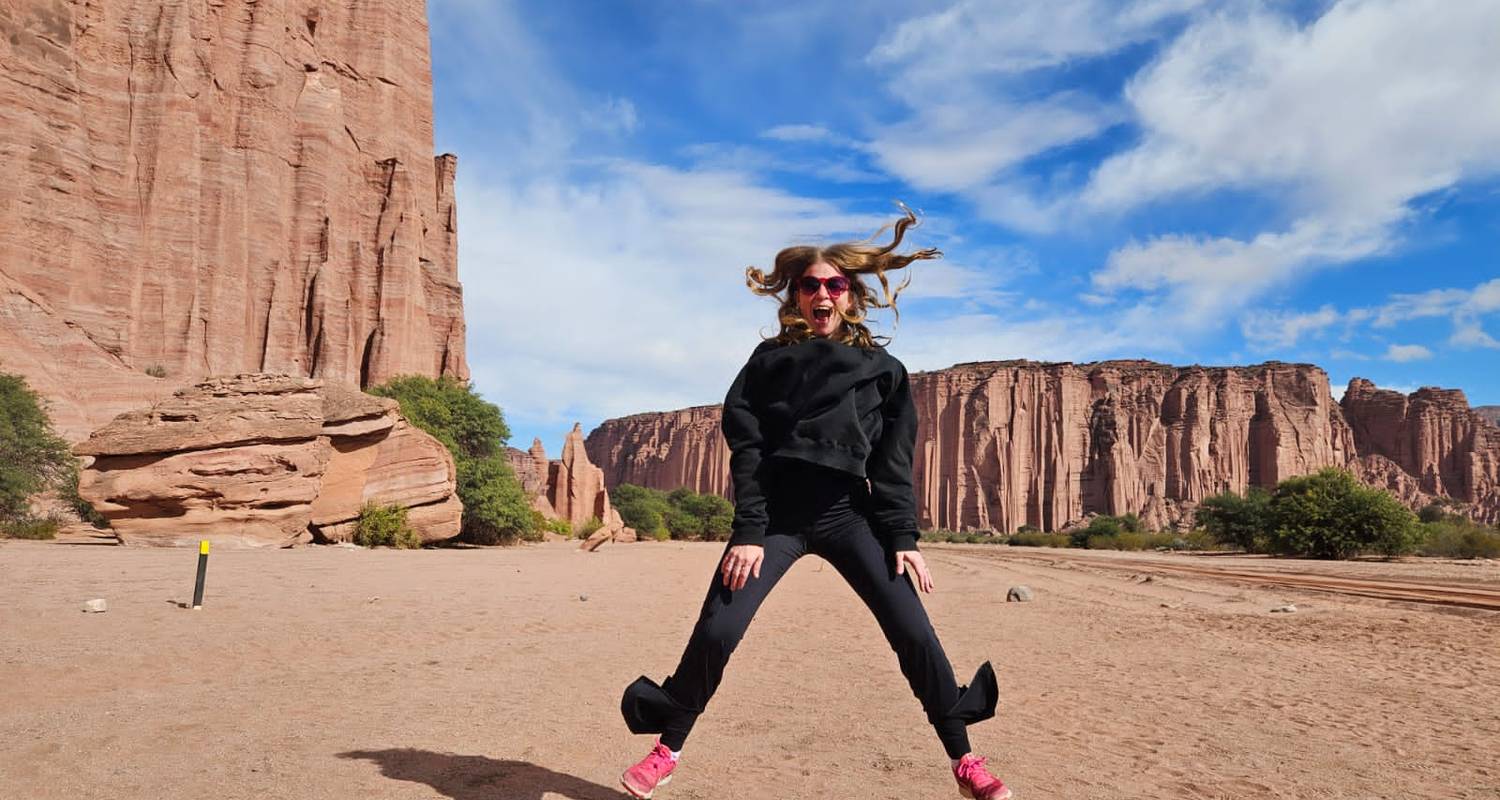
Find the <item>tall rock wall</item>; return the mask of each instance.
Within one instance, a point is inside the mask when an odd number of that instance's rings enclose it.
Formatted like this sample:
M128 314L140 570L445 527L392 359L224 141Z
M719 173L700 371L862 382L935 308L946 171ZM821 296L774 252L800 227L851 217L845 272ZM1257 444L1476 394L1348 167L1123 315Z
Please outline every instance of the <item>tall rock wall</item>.
M1357 378L1351 381L1341 402L1355 432L1362 466L1375 475L1384 476L1393 472L1383 461L1396 465L1424 495L1450 498L1474 507L1474 516L1485 521L1500 522L1500 429L1470 408L1462 391L1425 387L1407 396L1395 391L1378 389L1371 382Z
M1094 513L1137 513L1155 527L1186 522L1202 498L1225 491L1242 491L1328 466L1348 466L1370 482L1387 486L1414 506L1442 494L1473 505L1472 513L1483 520L1500 518L1495 465L1500 458L1500 437L1469 411L1460 393L1422 389L1409 402L1390 391L1366 403L1360 380L1352 383L1342 406L1332 399L1326 374L1315 365L1275 363L1233 368L1174 367L1143 361L1112 361L1084 364L1011 361L964 364L911 376L920 424L913 470L922 527L1014 531L1024 525L1054 531ZM730 496L726 448L718 429L719 407L710 406L608 420L588 436L587 449L612 486L628 482L666 490L679 486Z
M0 230L0 369L21 372L51 403L60 432L76 440L116 415L204 376L248 372L281 372L367 386L404 373L466 377L461 291L457 279L453 156L433 156L431 72L425 4L419 0L268 0L225 3L214 0L0 0Z
M1500 427L1500 405L1490 405L1488 406L1476 406L1473 410L1483 418Z

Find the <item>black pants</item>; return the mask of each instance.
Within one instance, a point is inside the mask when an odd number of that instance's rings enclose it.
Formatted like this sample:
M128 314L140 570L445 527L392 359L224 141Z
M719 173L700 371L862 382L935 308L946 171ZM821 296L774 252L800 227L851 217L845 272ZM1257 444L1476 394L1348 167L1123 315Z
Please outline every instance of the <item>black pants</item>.
M971 686L961 688L909 577L895 574L893 555L885 550L861 515L832 526L814 524L796 533L772 533L766 537L761 574L734 593L724 586L717 566L697 622L675 672L659 687L644 676L628 687L621 707L633 732L661 734L662 744L679 751L692 727L720 683L725 666L763 600L795 561L810 552L829 561L872 611L897 657L902 671L951 758L957 758L970 751L965 726L993 715L997 693L994 676L986 662Z

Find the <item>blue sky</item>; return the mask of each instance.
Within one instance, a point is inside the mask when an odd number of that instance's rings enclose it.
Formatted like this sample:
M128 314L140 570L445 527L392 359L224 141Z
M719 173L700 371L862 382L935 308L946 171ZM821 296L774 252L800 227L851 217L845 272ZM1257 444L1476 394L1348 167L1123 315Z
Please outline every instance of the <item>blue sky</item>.
M587 432L605 418L716 402L774 317L774 304L744 289L744 267L767 265L782 246L862 238L895 217L897 199L922 212L912 246L940 246L946 258L916 265L899 320L875 318L912 371L977 360L1148 358L1174 364L1239 365L1274 360L1318 363L1329 373L1336 396L1354 375L1406 392L1427 384L1464 389L1473 404L1500 404L1500 54L1500 0L1220 2L1189 0L961 0L846 3L733 1L431 0L437 151L458 153L460 276L465 288L469 359L476 388L504 409L519 448L539 436L554 457L575 421Z

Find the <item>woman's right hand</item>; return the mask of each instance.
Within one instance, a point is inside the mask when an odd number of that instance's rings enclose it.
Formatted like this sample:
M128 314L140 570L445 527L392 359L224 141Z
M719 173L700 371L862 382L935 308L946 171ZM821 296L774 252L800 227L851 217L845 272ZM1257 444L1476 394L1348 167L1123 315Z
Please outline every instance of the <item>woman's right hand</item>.
M721 564L722 583L732 591L737 591L745 586L751 577L759 577L761 564L764 556L764 547L759 545L740 545L730 547Z

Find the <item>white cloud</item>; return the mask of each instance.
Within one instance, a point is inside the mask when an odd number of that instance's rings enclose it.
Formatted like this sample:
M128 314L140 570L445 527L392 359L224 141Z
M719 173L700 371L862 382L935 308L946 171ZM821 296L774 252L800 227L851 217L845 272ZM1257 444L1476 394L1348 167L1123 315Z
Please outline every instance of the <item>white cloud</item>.
M1375 216L1390 220L1412 198L1500 168L1500 83L1484 77L1500 71L1500 51L1493 34L1500 22L1500 3L1490 0L1454 3L1443 0L1349 0L1336 5L1308 27L1300 28L1284 17L1260 11L1219 13L1192 26L1130 83L1126 93L1144 134L1138 146L1103 162L1085 194L1085 201L1103 208L1132 207L1166 195L1228 187L1281 188L1299 193L1306 208L1340 218Z
M1111 52L1127 44L1154 37L1160 24L1201 4L1201 0L1144 0L1122 3L1115 0L962 0L943 10L915 17L900 24L877 44L868 57L873 64L899 65L914 94L986 73L1015 74Z
M909 112L900 119L870 124L867 148L886 171L919 189L959 193L970 199L986 218L1031 231L1051 231L1059 225L1048 202L1037 202L1007 180L1020 164L1058 147L1090 139L1125 119L1113 103L1075 92L1051 92L1038 98L1036 88L1025 81L1027 72L1107 54L1129 44L1159 36L1164 25L1200 5L1202 0L1141 0L1123 3L1112 0L961 0L941 10L912 17L895 26L869 51L866 61L886 71L886 88Z
M1126 95L1143 133L1138 145L1103 162L1077 200L1080 208L1121 213L1156 201L1233 188L1274 192L1296 222L1246 238L1168 235L1119 248L1093 277L1097 287L1166 292L1162 307L1179 309L1184 326L1211 325L1272 287L1289 283L1310 271L1389 251L1415 201L1425 194L1500 172L1500 83L1483 77L1500 72L1500 54L1492 33L1500 27L1500 2L1347 0L1304 29L1266 10L1221 13L1195 22L1130 83Z
M1407 362L1432 358L1432 352L1426 347L1419 345L1406 345L1390 344L1387 349L1385 355L1385 359L1397 362Z
M919 190L951 191L980 188L1010 168L1049 149L1095 136L1114 119L1111 112L1099 102L1078 95L1058 94L1040 101L1022 104L991 100L978 104L968 101L925 106L908 120L883 127L866 146L881 166Z
M1359 226L1337 229L1317 220L1303 220L1284 233L1263 233L1248 241L1223 237L1161 236L1143 243L1133 242L1111 252L1104 268L1091 275L1095 288L1108 292L1130 289L1165 295L1156 303L1177 322L1190 329L1212 328L1269 288L1289 281L1309 264L1335 263L1378 253L1387 246L1381 230Z
M1457 325L1449 340L1450 344L1461 347L1477 347L1495 349L1500 349L1500 341L1488 334L1477 321L1470 320Z
M786 142L847 142L847 138L834 133L823 126L806 124L787 124L774 127L762 132L761 137Z
M892 215L849 214L836 202L804 198L764 186L744 173L687 171L636 162L610 162L586 182L543 177L525 184L460 185L460 264L469 328L470 364L479 387L513 414L532 420L566 423L565 414L588 419L717 401L743 359L774 320L774 303L751 295L744 285L744 268L752 263L766 268L777 250L798 240L863 237Z
M1339 322L1342 316L1330 305L1325 305L1316 311L1303 313L1272 311L1259 311L1246 314L1241 320L1241 331L1247 341L1253 349L1262 350L1294 347L1304 335L1318 333Z

